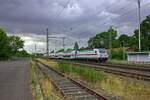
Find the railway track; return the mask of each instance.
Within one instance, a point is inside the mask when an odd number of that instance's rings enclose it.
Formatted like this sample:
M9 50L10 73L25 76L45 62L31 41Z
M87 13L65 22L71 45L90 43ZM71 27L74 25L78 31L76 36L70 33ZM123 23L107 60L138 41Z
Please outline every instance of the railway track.
M52 79L52 82L54 86L58 89L65 98L65 99L70 100L109 100L108 98L101 95L95 92L94 90L90 89L87 87L68 77L65 77L64 74L61 73L47 65L41 62L36 60L37 64L37 65L42 72L46 75Z
M65 61L65 63L77 65L83 65L83 66L92 68L97 69L101 69L105 71L106 72L115 74L120 75L131 77L144 80L149 81L150 81L150 68L146 67L142 68L138 67L134 67L121 65L108 64L104 64L89 62L71 62L73 61L69 62Z
M124 64L120 64L106 63L92 63L96 65L106 66L115 67L127 69L140 70L141 71L150 72L150 66L146 65L147 66L137 65Z
M121 64L107 63L99 63L92 61L86 62L88 61L80 61L66 60L62 60L61 58L60 62L61 60L64 61L69 62L67 61L72 62L76 62L74 63L78 62L76 63L82 63L94 65L103 66L110 67L119 68L126 69L137 70L141 71L150 72L150 65L139 65L135 64L137 65L125 64ZM53 60L54 60L54 59L53 58ZM59 60L58 59L58 61L59 61Z

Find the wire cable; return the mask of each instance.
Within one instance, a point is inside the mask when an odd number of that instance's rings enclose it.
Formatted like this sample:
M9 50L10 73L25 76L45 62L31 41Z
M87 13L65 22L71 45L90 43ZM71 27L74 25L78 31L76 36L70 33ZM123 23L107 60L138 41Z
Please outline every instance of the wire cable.
M58 18L65 9L67 7L71 0L68 0L61 10L59 10L61 11L57 13L59 14L56 14L56 15Z

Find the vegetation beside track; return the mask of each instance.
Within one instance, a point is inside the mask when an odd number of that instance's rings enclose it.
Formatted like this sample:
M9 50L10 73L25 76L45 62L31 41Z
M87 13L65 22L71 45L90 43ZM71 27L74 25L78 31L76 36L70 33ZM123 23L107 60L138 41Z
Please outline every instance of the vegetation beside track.
M107 78L108 77L104 74L105 73L101 71L97 71L93 69L81 67L81 66L74 65L70 64L66 64L65 62L59 62L58 67L59 70L64 73L70 74L74 73L72 74L76 74L80 76L80 77L88 82L95 83L99 82Z
M23 47L24 47L24 41L18 36L11 35L7 35L6 31L4 30L0 27L0 60L4 60L11 59L18 57L28 57L30 56L27 52Z
M39 60L46 64L50 65L50 66L55 68L60 71L64 73L64 74L73 75L77 77L79 77L88 82L94 83L101 82L101 81L106 79L107 78L106 74L102 71L99 70L99 71L94 70L94 69L82 67L80 66L70 64L66 64L66 63L61 61L60 63L60 61L58 62L49 60L37 59Z
M149 82L141 81L135 79L124 77L122 76L104 73L105 74L107 78L101 81L99 81L95 83L87 82L86 84L86 80L80 77L76 74L75 74L69 73L71 74L65 74L71 77L75 78L79 81L84 83L86 85L92 88L96 91L101 94L107 95L108 94L113 97L114 96L122 100L149 100L150 96L150 86ZM37 59L39 60L50 66L54 68L57 68L58 70L58 65L59 65L57 61L41 59Z
M35 63L32 61L30 64L30 68L31 82L31 86L33 98L35 100L61 100L60 97L61 96L56 95L55 92L56 92L51 83L51 82L48 77L47 77L40 72L37 67Z
M113 95L118 97L122 100L149 100L150 96L150 86L149 82L141 81L131 78L124 77L116 75L110 74L108 74L108 76L107 80L100 83L99 86L100 87ZM97 87L96 89L98 90L99 88Z
M52 67L57 68L58 67L58 63L55 61L43 59L38 58L37 60L38 60L46 64L51 66Z

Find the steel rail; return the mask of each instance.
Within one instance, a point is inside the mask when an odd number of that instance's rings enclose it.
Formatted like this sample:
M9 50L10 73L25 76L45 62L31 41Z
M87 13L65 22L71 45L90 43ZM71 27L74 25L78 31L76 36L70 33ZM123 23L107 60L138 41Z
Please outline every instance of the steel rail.
M121 64L107 63L94 63L92 64L104 66L117 67L126 69L130 69L143 71L150 72L150 66L138 65L125 64Z
M109 98L104 96L97 93L93 90L84 85L69 77L66 77L64 74L57 70L53 68L48 65L43 63L43 62L36 60L36 62L44 66L45 68L45 70L43 70L44 69L39 66L41 65L38 65L41 71L42 69L45 74L49 74L45 72L48 70L52 70L51 71L55 72L55 74L59 75L59 76L68 80L71 82L71 84L70 83L66 83L69 84L67 85L63 84L62 83L63 87L64 88L59 88L62 87L58 81L59 80L52 80L54 85L61 93L64 97L71 100L73 99L77 100L79 99L81 100L81 98L84 97L84 94L86 99L82 99L83 100L109 100ZM69 94L72 95L79 95L75 98L71 97L72 98L67 98ZM75 89L77 89L81 90L77 92L83 92L83 95L82 93L78 93L78 94L74 91L78 91ZM72 89L70 91L69 89L67 90L66 88L70 88ZM66 94L67 93L63 91L69 91L71 92L69 92ZM73 84L75 86L71 86L72 83ZM69 87L67 86L69 85L70 86ZM88 98L86 98L87 95ZM64 82L66 81L61 81ZM64 87L66 87L65 89ZM78 87L80 88L77 88Z
M105 62L107 63L101 63L93 61L86 62L88 61L73 60L59 59L51 59L53 60L57 60L60 61L58 60L62 61L60 60L65 61L69 62L67 61L72 62L76 62L90 64L104 66L108 67L106 66L115 67L126 69L130 69L137 70L141 71L150 72L150 65L140 65L134 64L136 65L128 64L121 64L109 63ZM46 59L45 57L44 59ZM47 59L49 59L48 57Z
M70 62L65 61L65 63L77 65L81 65L85 67L93 68L97 70L98 69L104 70L106 72L116 74L130 77L134 78L141 79L148 81L150 81L150 72L146 70L142 70L134 68L130 68L132 69L125 67L126 68L122 67L117 66L117 67L109 65L109 66L102 64L104 65L100 64L87 63L83 62L85 63L81 62L74 62L70 61Z

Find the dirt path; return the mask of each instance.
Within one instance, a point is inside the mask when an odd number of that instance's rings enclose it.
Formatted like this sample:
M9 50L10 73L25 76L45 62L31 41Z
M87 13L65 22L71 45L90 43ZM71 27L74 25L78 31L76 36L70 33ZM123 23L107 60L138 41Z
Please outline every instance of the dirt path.
M32 100L32 97L29 85L29 63L27 59L23 60L9 61L6 61L0 62L0 100Z

